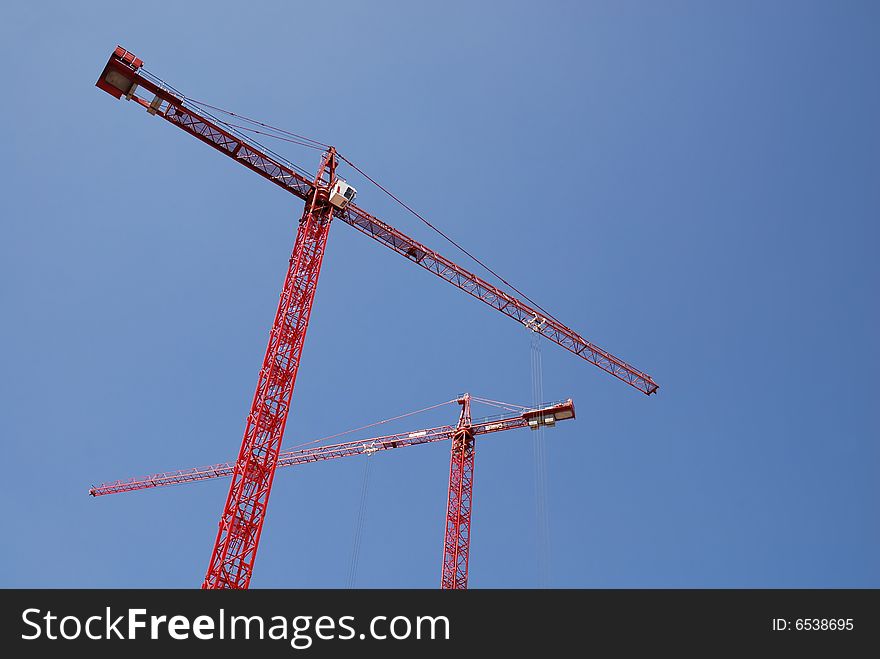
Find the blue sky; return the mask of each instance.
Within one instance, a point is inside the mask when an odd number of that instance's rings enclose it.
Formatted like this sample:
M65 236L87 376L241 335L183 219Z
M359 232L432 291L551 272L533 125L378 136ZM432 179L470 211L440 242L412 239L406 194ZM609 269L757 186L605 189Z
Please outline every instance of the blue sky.
M233 459L238 447L302 203L163 122L94 88L95 80L117 42L141 56L149 69L191 96L329 142L583 335L656 377L661 392L649 399L550 343L543 347L545 396L575 399L578 419L547 432L551 585L558 587L880 587L877 304L880 171L879 7L873 2L778 2L311 3L196 3L132 8L116 3L7 3L0 12L0 68L7 92L2 108L13 155L2 160L4 210L0 246L0 408L4 449L2 587L197 587L203 578L228 485L226 481L92 499L85 492L94 482ZM284 444L320 437L452 398L461 391L526 404L532 398L527 331L339 223L332 230ZM340 587L345 585L361 485L362 458L285 471L276 479L252 587ZM359 587L435 587L439 583L449 446L433 444L374 457L357 581ZM539 586L532 436L521 430L478 441L470 583L473 588ZM352 173L342 171L359 189L359 204L453 258L465 259ZM450 405L391 428L400 430L453 422L457 411ZM318 154L293 147L282 151L311 171Z

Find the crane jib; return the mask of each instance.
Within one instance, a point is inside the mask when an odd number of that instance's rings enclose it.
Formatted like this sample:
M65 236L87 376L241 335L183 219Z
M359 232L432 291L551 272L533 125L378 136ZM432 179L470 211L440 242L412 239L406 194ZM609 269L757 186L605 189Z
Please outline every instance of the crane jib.
M406 432L333 444L280 452L277 461L278 468L300 465L327 460L363 455L371 455L376 452L437 442L451 439L456 431L456 426L446 425L423 430ZM90 496L101 496L203 481L233 476L234 461L206 466L154 474L148 476L108 482L89 488ZM534 409L529 409L518 415L482 420L471 424L472 435L477 436L528 427L533 428L575 418L575 409L572 400L568 400Z
M347 208L334 210L334 215L348 224L471 295L603 370L648 395L656 393L659 387L652 377L583 338L575 331L540 313L527 304L465 269L351 203ZM223 128L206 116L186 105L186 99L141 74L142 61L124 49L118 47L100 76L97 86L118 98L124 96L139 103L158 115L301 199L308 200L314 188L313 183L295 171L292 166L269 154L243 136ZM134 95L139 87L155 95L150 103Z

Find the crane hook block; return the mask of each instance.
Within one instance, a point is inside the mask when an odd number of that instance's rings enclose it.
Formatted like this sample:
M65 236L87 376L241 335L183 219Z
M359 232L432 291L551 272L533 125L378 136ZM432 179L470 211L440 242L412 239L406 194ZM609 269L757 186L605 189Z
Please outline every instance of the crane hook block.
M136 85L134 75L143 65L143 61L130 52L118 45L97 81L96 86L118 99L130 93Z

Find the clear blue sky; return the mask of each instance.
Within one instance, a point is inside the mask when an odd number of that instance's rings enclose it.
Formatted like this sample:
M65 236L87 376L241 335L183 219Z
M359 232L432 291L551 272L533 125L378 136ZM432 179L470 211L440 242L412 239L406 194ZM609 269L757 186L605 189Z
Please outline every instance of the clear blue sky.
M649 399L550 343L543 346L545 397L575 399L578 419L547 433L552 585L560 587L880 587L877 250L880 213L880 45L876 2L776 2L234 3L6 3L0 17L7 155L2 161L3 217L0 245L0 434L3 444L1 586L198 586L203 578L228 485L226 481L94 499L85 494L93 482L233 459L236 454L302 203L165 123L96 89L93 83L117 42L141 56L149 68L187 94L337 145L339 149L583 335L656 377L662 390ZM452 398L461 391L513 402L530 402L529 339L524 329L341 224L333 225L285 443L316 438ZM278 474L252 587L339 587L345 585L361 483L362 459L330 462ZM439 578L449 446L433 444L374 457L357 585L364 587L437 587ZM524 430L477 442L471 587L534 587L538 581L532 436ZM353 174L361 205L442 251L455 253ZM452 405L411 421L414 428L455 421ZM317 153L283 150L308 170L317 166Z

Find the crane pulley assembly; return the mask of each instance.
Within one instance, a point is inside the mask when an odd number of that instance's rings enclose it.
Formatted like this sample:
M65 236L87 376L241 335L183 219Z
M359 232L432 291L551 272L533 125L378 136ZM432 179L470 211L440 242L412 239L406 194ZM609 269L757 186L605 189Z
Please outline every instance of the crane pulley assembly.
M336 174L341 160L357 168L328 144L314 177L210 113L204 103L190 99L145 70L143 61L120 46L114 50L95 85L118 99L130 100L304 201L304 207L246 425L239 453L231 468L231 486L222 513L203 588L247 589L251 579L276 468L285 464L281 446L332 219L344 222L419 266L647 395L655 394L659 385L648 375L587 340L535 304L525 302L505 288L491 284L352 203L357 191ZM475 436L478 432L471 423L469 398L464 397L458 426L448 437L452 443L446 539L442 588L466 588ZM533 428L574 417L573 407L555 411L535 410L521 421Z

